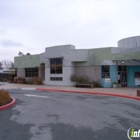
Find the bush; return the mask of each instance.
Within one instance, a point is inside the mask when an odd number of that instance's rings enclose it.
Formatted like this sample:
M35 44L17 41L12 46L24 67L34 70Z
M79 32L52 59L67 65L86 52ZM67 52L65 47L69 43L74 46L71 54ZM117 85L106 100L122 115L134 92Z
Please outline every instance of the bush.
M10 103L12 99L11 98L8 91L1 89L0 92L0 106L6 105L6 104Z
M17 79L17 83L21 84L25 84L26 83L25 78L22 78L18 77Z
M43 84L42 79L37 77L35 78L33 78L26 80L27 84L42 85Z
M71 75L71 80L72 82L76 82L76 84L93 84L95 88L96 87L101 87L100 82L101 81L95 81L91 80L86 76L81 76ZM92 82L91 83L91 81L92 81Z
M95 88L96 87L101 87L100 82L101 81L93 81L92 79L92 82Z
M14 80L14 79L11 75L11 77L9 77L9 81L11 84Z
M72 75L71 77L71 81L74 82L81 84L90 84L91 83L88 77L84 76L80 76Z
M27 78L25 81L25 78L23 78L17 77L19 78L15 78L15 83L24 84L31 84L38 85L42 85L43 83L42 79L37 77L35 78Z

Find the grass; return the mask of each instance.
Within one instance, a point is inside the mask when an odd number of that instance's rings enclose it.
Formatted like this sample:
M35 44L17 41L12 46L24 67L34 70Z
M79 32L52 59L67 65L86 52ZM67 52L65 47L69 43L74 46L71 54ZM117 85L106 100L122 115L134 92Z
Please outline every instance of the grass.
M12 99L11 98L8 91L7 91L3 89L1 89L0 92L0 106L6 105L6 104L10 103Z

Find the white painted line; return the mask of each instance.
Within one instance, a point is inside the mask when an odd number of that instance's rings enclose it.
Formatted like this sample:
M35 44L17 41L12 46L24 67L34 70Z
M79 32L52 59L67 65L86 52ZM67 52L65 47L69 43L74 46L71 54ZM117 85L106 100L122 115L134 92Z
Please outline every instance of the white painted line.
M22 90L36 90L36 88L19 88Z
M25 96L32 97L36 97L45 98L49 98L46 96L42 96L34 95L24 94Z

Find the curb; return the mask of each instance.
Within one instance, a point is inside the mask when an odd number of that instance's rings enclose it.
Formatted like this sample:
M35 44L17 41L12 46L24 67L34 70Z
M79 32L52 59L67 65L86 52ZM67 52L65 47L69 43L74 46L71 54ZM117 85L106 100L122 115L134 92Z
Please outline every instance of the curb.
M18 88L21 90L36 90L36 88Z
M128 96L129 95L116 94L114 93L115 94L111 93L95 92L83 91L66 90L61 90L53 89L41 88L37 88L35 89L39 91L43 91L58 92L65 92L76 93L87 94L102 95L107 96L111 96L125 98L131 99L138 100L140 101L140 97Z
M0 111L7 109L11 107L16 103L16 99L11 97L12 98L12 102L1 107L0 106Z

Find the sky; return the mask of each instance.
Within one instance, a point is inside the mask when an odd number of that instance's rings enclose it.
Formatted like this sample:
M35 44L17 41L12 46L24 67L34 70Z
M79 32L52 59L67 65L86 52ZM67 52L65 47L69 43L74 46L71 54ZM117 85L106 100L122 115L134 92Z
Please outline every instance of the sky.
M0 60L9 60L14 61L14 57L18 55L19 51L24 53L37 54L44 52L46 47L54 46L59 45L72 44L78 49L100 48L103 47L117 47L117 43L120 39L133 36L140 36L140 0L51 0L0 0Z

